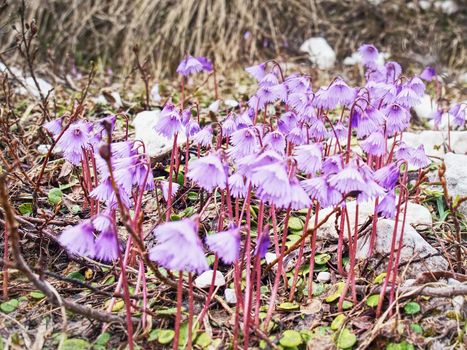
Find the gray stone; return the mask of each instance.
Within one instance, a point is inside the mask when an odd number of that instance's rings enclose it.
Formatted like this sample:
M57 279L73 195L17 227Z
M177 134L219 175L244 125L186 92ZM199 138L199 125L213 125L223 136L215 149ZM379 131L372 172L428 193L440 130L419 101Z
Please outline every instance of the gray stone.
M421 271L434 271L445 270L448 266L447 260L438 255L430 256L438 252L427 242L423 238L412 226L408 225L404 229L403 244L400 259L400 263L408 262L422 258L422 260L411 263L408 272L408 277L415 276ZM380 219L377 224L375 248L374 253L381 256L386 256L390 251L395 224L395 220L384 219ZM364 237L358 243L356 255L358 259L364 259L368 257L369 251L369 236ZM397 229L396 248L398 247L400 235L400 228Z
M319 272L316 279L317 279L318 282L320 282L324 283L330 281L331 278L331 274L329 272L321 271L323 272Z
M336 60L336 55L334 51L324 38L320 37L313 37L306 40L300 47L300 51L308 53L310 61L316 65L320 69L329 69L333 68Z
M467 155L456 154L452 153L447 153L444 159L446 167L445 177L447 183L447 187L450 197L451 195L454 199L457 197L463 197L467 196ZM460 205L459 211L467 217L467 201Z
M230 288L226 288L224 292L224 296L227 303L230 304L235 304L237 303L237 299L236 295L235 290Z

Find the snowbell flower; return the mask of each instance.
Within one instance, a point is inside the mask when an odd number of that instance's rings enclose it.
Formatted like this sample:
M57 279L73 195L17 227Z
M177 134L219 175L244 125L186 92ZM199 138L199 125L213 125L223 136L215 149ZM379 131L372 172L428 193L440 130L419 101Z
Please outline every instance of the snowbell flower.
M217 254L220 259L226 264L231 264L238 260L240 253L240 231L239 227L233 226L225 231L210 235L206 236L206 243L210 250Z
M226 187L227 177L226 170L222 161L217 153L212 153L208 155L195 160L191 162L187 176L190 179L200 187L211 193L216 187L223 189Z

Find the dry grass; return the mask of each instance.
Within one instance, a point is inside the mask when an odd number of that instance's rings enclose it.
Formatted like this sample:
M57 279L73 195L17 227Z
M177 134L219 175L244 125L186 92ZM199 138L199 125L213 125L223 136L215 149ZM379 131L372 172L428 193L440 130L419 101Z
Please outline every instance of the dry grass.
M454 68L459 68L466 64L466 39L464 35L467 21L467 12L461 9L455 14L448 16L439 11L424 11L417 7L409 8L405 0L384 1L378 7L366 0L283 0L108 0L104 1L84 0L27 0L29 19L35 18L39 26L41 43L40 54L59 62L75 60L79 63L90 59L103 58L105 62L117 67L131 67L133 60L132 47L138 43L154 64L157 71L173 71L174 66L186 52L213 57L220 64L228 64L280 56L285 53L294 55L304 39L314 35L324 35L342 58L363 42L371 42L382 48L390 48L395 58L402 60L410 55L422 64L441 64ZM14 32L0 36L2 47L13 40ZM9 9L13 20L19 1L10 0ZM251 37L244 38L248 31Z

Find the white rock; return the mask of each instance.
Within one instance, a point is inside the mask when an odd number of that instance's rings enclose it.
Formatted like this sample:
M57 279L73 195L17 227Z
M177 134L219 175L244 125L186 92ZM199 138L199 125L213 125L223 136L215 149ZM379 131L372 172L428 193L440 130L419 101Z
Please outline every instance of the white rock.
M230 288L226 288L224 292L224 296L227 303L230 304L235 304L237 303L237 299L236 295L235 290Z
M161 101L161 97L159 94L159 86L160 85L156 84L151 88L150 95L150 97L152 101L156 103L160 103Z
M455 126L453 123L453 116L452 116L447 113L443 113L441 120L438 125L435 125L435 123L434 119L430 120L428 124L432 129L443 130L448 130L450 126L451 130L455 128Z
M446 176L447 188L450 196L454 198L467 196L467 155L457 154L451 153L447 153L444 159L446 167L445 178ZM467 202L463 202L459 207L459 211L467 217Z
M430 211L425 207L419 204L410 202L407 204L406 225L407 226L411 225L418 228L424 228L431 227L432 223L432 217ZM334 239L332 240L338 239L338 232L336 229L336 215L332 214L329 218L317 231L317 236L319 240ZM364 224L368 218L374 214L374 202L364 202L359 204L358 213L358 225L360 226ZM356 201L351 201L347 203L347 211L349 218L349 222L352 234L354 232L356 208ZM332 208L324 208L319 211L318 218L318 223L332 211ZM344 239L347 240L348 236L347 224L344 227ZM309 228L313 227L315 221L314 216L310 219ZM402 219L404 213L400 212L400 218ZM340 223L340 216L338 220L337 227Z
M431 2L427 0L420 0L419 3L420 8L424 10L428 10L431 6Z
M21 86L16 89L16 92L21 95L31 94L35 97L39 99L40 95L38 88L37 88L33 78L31 77L22 78L18 77L21 81L24 86ZM51 91L50 94L51 96L53 93L53 86L45 80L40 78L36 78L36 80L42 93L44 97Z
M458 81L462 84L467 84L467 72L465 72L461 74L460 75L458 78Z
M220 104L220 100L217 100L215 101L209 105L208 110L212 112L217 113L219 109Z
M133 121L133 123L135 130L135 140L141 140L145 145L146 153L152 157L158 156L168 152L172 149L173 143L173 139L169 139L157 133L154 129L154 127L160 119L160 110L153 110L151 111L144 111L137 114ZM186 140L184 133L179 133L177 140L177 144L182 145Z
M458 6L456 2L452 0L441 0L443 1L438 1L434 3L435 8L440 9L446 14L449 15L456 13L458 10Z
M274 253L267 252L265 255L265 259L267 264L269 264L273 262L277 257L278 256Z
M419 104L415 106L414 105L414 110L419 117L422 118L427 119L431 119L433 118L433 114L436 112L438 107L436 102L427 94L424 94L421 99Z
M46 144L42 144L38 146L37 150L39 154L46 155L48 152L51 146Z
M427 130L420 133L404 132L402 138L410 147L418 147L419 145L423 145L426 153L429 156L443 158L448 145L448 131L443 131ZM450 131L450 138L451 150L456 153L463 154L467 153L467 131ZM393 140L390 140L390 145Z
M406 226L404 231L403 242L400 259L401 264L416 259L425 258L421 261L412 263L408 272L410 276L416 275L421 271L434 271L445 270L448 266L447 260L440 256L428 256L438 252L427 242L423 238L415 229L410 226ZM377 222L375 249L374 253L384 256L389 253L395 225L395 220L381 219ZM369 237L366 239L359 240L356 255L358 259L364 259L368 257L369 249ZM398 227L396 241L397 248L400 236L400 230Z
M305 41L300 47L300 51L308 53L310 61L315 64L321 69L329 69L333 68L336 60L336 55L334 51L324 38L320 37L312 37Z
M318 273L317 278L316 278L318 282L320 282L324 283L330 281L331 277L331 274L328 272L322 271Z
M199 288L207 288L211 286L211 284L213 276L213 270L209 270L204 272L195 279L194 284ZM218 287L219 286L224 286L226 283L225 279L223 275L220 271L216 271L214 286Z
M119 93L116 91L114 91L110 93L110 95L113 99L115 101L111 104L116 108L119 108L123 106L123 103Z
M239 105L238 101L231 99L226 99L224 102L225 105L230 108L234 108L238 106Z

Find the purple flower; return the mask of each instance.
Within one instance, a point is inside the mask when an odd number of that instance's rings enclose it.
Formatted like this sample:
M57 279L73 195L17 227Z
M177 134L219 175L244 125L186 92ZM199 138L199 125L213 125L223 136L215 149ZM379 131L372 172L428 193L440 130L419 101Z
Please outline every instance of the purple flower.
M204 253L201 241L198 236L198 224L189 217L180 221L169 222L159 225L153 232L157 240L157 244L149 250L149 258L165 268L170 270L191 272L200 274L209 268Z
M360 54L362 59L362 63L366 66L374 66L379 55L378 51L375 46L368 44L364 44L357 50Z
M342 169L342 156L339 154L335 154L337 155L330 156L324 159L322 166L322 171L326 176L340 172Z
M313 175L321 170L322 162L322 155L321 148L319 144L308 144L306 145L302 145L295 147L294 152L294 158L297 162L297 167L302 171L308 175Z
M99 260L106 261L104 262L114 261L118 259L118 250L121 248L118 246L117 233L114 229L109 230L105 230L100 233L95 242L95 253L94 257Z
M284 135L279 131L274 131L269 133L264 137L263 142L268 148L273 150L279 154L284 155L285 153L286 141Z
M233 114L229 114L226 119L222 122L222 133L224 137L228 137L232 135L237 129L237 127Z
M238 260L240 252L240 230L237 226L233 226L226 231L223 231L216 234L208 235L206 238L206 243L210 250L217 254L222 261L226 264L231 264L237 260Z
M185 134L187 138L193 136L199 132L200 132L201 129L198 123L199 122L193 121L195 120L190 120L187 124L185 128Z
M193 135L192 140L196 143L200 145L200 146L207 147L212 145L213 130L211 125L208 125L195 134Z
M385 64L386 76L387 81L390 83L394 82L396 80L400 77L402 73L402 69L400 65L396 62L390 61Z
M397 184L400 174L399 168L396 164L392 163L377 170L374 174L374 180L383 187L388 190L394 189Z
M257 241L257 242L254 253L255 256L259 256L261 259L264 258L267 252L271 242L270 239L269 230L269 226L266 225L266 226L263 230L259 235Z
M59 135L62 130L62 118L58 118L50 121L44 124L43 127L50 132L54 139L55 138Z
M387 117L387 132L389 136L393 135L397 132L404 131L408 127L410 120L410 113L404 108L397 104L392 104L385 109L385 113Z
M366 136L378 129L378 124L368 113L364 112L363 113L356 109L354 109L351 115L351 126L357 130L357 137L361 138Z
M412 148L405 143L404 141L401 141L397 146L395 153L397 159L402 160L408 161L411 156L411 152Z
M401 90L396 97L397 102L402 106L408 108L412 107L420 103L420 97L416 91L414 90L410 84L407 84L403 86Z
M200 72L204 69L203 65L199 60L195 58L190 55L187 55L187 57L181 61L179 65L176 70L177 72L178 73L184 76L187 76L191 74Z
M306 136L303 130L299 127L294 127L289 133L286 137L288 141L295 145L299 145L305 142L306 138Z
M418 169L424 168L425 167L431 164L431 162L425 153L424 147L423 145L419 145L416 149L412 149L410 153L410 157L408 160L409 164Z
M305 208L311 207L311 201L309 197L305 191L296 177L295 176L290 179L290 208L294 210L299 210ZM287 207L287 203L284 203L284 207Z
M154 128L156 132L164 136L169 139L173 138L175 134L180 132L182 130L183 126L181 121L181 117L177 109L171 104L167 104L161 112L159 121L157 123Z
M364 163L364 164L360 165L359 168L360 173L362 176L366 186L357 196L357 202L365 202L371 200L384 194L385 192L383 188L375 181L374 177L374 173L372 169Z
M212 61L205 57L201 56L200 56L196 58L201 64L204 71L209 72L213 71L213 65Z
M248 66L245 70L251 75L258 81L261 81L264 77L266 74L266 69L265 71L266 66L265 62L260 64L249 67Z
M316 177L302 181L302 186L309 195L319 203L322 208L324 208L335 205L343 198L340 192L330 186L327 181L325 177Z
M279 84L279 81L277 75L273 73L267 73L261 80L259 83L261 86L270 86Z
M351 162L338 173L330 176L329 179L329 184L336 189L342 193L349 193L355 191L363 192L366 188L366 184L358 168L354 162Z
M87 148L90 138L90 133L93 127L92 123L82 122L84 121L79 121L74 123L63 133L62 137L58 140L57 144L64 153L64 157L74 165L78 165L81 159L82 152L82 148Z
M247 194L248 190L248 186L245 182L244 178L241 174L237 173L231 175L228 180L230 193L232 197L237 198L245 198Z
M436 75L436 70L432 67L428 66L424 68L424 69L420 75L420 78L424 80L429 82L433 80L433 79Z
M453 123L459 126L461 126L465 124L466 114L467 108L465 103L460 103L462 104L457 104L450 108L449 110L449 114L454 117Z
M227 179L226 170L221 160L217 154L212 153L208 155L195 160L190 163L190 167L187 176L199 186L209 192L213 191L217 186L221 189L225 188Z
M94 233L94 228L90 220L85 220L75 226L68 228L62 232L58 240L62 246L72 253L77 254L81 256L89 256L93 257L95 253Z
M168 201L169 195L169 182L167 181L160 181L161 189L163 196L166 202ZM180 186L178 183L174 182L172 184L172 198L175 196Z
M378 214L382 216L383 217L390 219L395 217L396 215L396 199L395 195L394 190L392 190L379 202L377 207L376 209Z
M376 131L378 132L373 132L370 136L363 141L362 141L360 145L363 150L368 154L376 156L380 156L385 154L386 152L386 141L384 136L382 132Z
M307 91L310 87L310 82L309 78L301 75L295 74L289 76L285 79L285 83L289 92L298 93L303 93Z
M231 136L231 143L234 147L229 150L229 155L231 155L235 158L240 158L253 153L258 149L259 145L255 133L254 129L250 128L245 128L235 131Z

